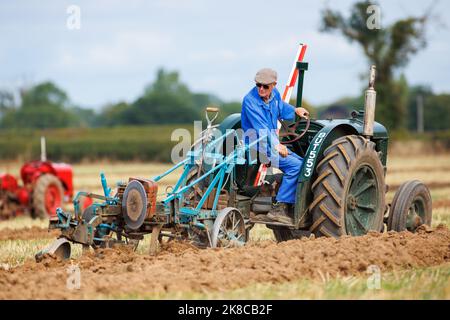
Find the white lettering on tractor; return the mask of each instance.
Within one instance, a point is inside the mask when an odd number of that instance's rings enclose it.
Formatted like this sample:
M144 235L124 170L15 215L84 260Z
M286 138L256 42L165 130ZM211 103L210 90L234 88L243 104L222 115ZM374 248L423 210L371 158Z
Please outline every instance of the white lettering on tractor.
M317 138L313 141L313 147L310 153L306 162L305 174L303 175L306 177L310 177L312 173L312 169L314 165L315 158L317 157L317 150L321 143L322 143L323 139L326 135L326 133L320 133Z

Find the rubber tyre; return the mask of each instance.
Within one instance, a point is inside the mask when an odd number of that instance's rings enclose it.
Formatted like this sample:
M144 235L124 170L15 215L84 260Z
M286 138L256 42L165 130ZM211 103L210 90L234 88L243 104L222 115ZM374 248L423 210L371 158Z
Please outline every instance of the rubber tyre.
M317 237L323 236L332 237L339 237L343 235L358 235L347 231L346 220L349 211L347 201L352 180L354 174L363 167L371 170L375 180L373 185L377 187L378 192L375 199L378 206L374 208L373 216L366 227L363 234L371 230L379 232L383 226L383 218L385 210L385 182L383 166L375 149L375 144L361 136L351 135L334 140L332 144L324 151L324 158L316 165L317 177L311 187L314 195L314 198L308 210L312 215L312 224L309 230Z
M60 180L55 176L51 174L44 174L37 179L33 193L32 199L33 203L33 213L34 217L44 218L46 219L56 215L56 211L54 212L49 212L46 207L45 198L47 189L51 186L55 186L59 193L60 203L55 205L55 207L61 207L63 203L64 195L64 189L62 184Z
M391 206L388 219L388 231L392 230L400 232L407 230L415 233L415 229L411 230L407 229L407 218L409 209L415 201L419 201L423 204L424 216L421 222L426 225L431 226L432 216L432 200L430 192L427 186L419 180L415 180L413 181L408 181L402 184L397 191L394 196Z

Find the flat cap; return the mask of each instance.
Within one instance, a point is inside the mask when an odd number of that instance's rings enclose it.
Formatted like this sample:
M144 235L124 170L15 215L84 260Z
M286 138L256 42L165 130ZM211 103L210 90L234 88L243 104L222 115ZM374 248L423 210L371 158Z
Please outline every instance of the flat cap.
M277 82L277 73L275 70L268 68L263 68L257 72L255 78L255 82L263 84L270 84L276 82Z

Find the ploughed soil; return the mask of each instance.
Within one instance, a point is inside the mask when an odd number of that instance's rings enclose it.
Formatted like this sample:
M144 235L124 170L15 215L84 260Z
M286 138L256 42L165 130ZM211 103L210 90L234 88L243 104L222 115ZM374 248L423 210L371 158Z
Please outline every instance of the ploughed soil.
M328 275L332 277L365 274L369 265L376 265L383 271L438 265L450 262L450 231L444 226L439 226L433 230L422 225L416 234L390 232L381 234L373 232L361 237L323 238L316 239L306 238L279 243L268 241L252 243L240 248L224 249L196 249L185 243L172 242L164 245L157 256L141 255L124 248L102 249L87 253L78 259L64 262L58 260L53 256L47 256L40 264L30 260L23 265L10 270L0 269L0 299L60 299L114 297L125 295L148 295L159 293L181 291L198 292L236 289L256 283L279 283L293 281L303 278L318 279ZM69 274L69 269L73 266L78 266L81 274L80 289L70 290L74 276Z
M53 230L49 231L48 228L45 228L34 226L30 227L15 229L6 228L0 230L0 241L5 240L31 240L36 239L55 238L61 233L57 230Z

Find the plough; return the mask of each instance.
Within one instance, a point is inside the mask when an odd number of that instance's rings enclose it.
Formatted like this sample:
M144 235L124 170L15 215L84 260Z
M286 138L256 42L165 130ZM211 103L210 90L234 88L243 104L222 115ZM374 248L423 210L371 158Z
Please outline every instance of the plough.
M155 253L157 249L157 243L164 238L189 240L198 247L227 247L244 245L248 236L248 228L252 226L249 220L249 210L242 212L242 206L249 205L248 197L238 197L236 193L237 188L234 183L237 165L254 165L258 159L250 160L252 148L268 137L262 136L249 144L242 144L237 130L231 129L215 139L212 133L213 126L208 114L213 113L217 116L218 108L206 108L206 115L209 123L208 127L201 135L202 139L197 142L197 147L189 151L186 158L162 174L150 179L130 177L128 183L118 182L117 193L112 196L104 174L101 172L101 182L104 194L100 195L86 192L79 192L74 199L74 213L64 212L60 207L56 211L56 218L50 220L50 229L61 229L61 236L56 242L36 255L38 260L46 253L55 253L67 259L70 255L70 242L81 244L85 247L109 247L118 243L135 245L147 234L151 234L150 252ZM163 200L157 201L158 182L176 170L182 168L181 176L175 186L167 192ZM222 150L227 141L239 142L228 155L224 155ZM91 198L94 203L83 211L79 204L79 198Z

